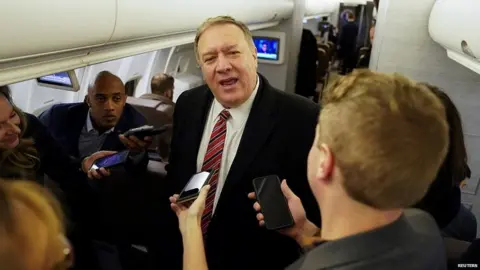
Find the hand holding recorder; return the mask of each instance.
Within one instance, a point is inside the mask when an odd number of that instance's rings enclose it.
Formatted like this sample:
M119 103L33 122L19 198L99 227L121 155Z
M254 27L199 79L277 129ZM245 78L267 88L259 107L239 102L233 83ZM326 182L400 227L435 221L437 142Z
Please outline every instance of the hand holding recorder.
M151 145L153 138L151 137L161 134L165 132L169 129L170 125L165 125L159 128L147 125L145 125L140 127L129 130L123 134L119 135L119 138L126 147L130 150L134 152L141 152L147 149Z

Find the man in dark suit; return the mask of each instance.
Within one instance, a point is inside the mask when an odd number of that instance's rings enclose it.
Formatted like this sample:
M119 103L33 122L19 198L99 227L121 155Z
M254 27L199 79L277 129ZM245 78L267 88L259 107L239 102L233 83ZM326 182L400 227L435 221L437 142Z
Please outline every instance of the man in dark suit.
M42 113L39 118L44 125L49 128L53 135L65 148L68 153L75 158L79 158L87 156L99 150L106 150L121 151L128 148L135 151L142 152L151 140L148 137L146 142L142 141L137 138L126 138L119 135L130 129L138 127L146 124L146 119L130 105L126 103L125 87L120 78L107 71L102 71L97 76L94 83L89 89L85 102L79 103L58 104L53 106L48 110Z
M305 204L307 215L319 225L320 219L317 205L309 188L305 171L308 152L314 137L319 109L318 105L302 97L273 88L265 77L257 73L256 49L250 32L244 24L230 17L222 16L207 20L199 29L195 41L195 52L207 85L184 92L177 101L174 116L174 126L168 175L169 195L179 192L194 173L211 169L218 170L210 181L212 185L202 223L206 239L206 250L210 269L250 269L282 269L297 259L300 254L299 246L292 240L275 232L265 230L257 225L256 218L247 194L253 190L252 182L254 178L274 174L286 179ZM168 218L170 227L158 238L165 246L164 252L169 258L160 262L165 269L181 269L181 240L175 215L171 212Z
M319 94L316 92L317 84L317 66L318 56L317 41L315 37L311 31L307 29L303 29L298 59L296 79L295 89L295 93L299 95L303 96L307 98L312 98Z
M149 137L139 139L134 136L125 137L120 135L130 129L138 127L146 124L146 119L130 105L126 103L125 87L120 78L107 71L102 71L97 76L93 84L89 88L85 102L80 103L60 104L54 106L40 115L39 119L50 131L54 137L64 148L69 155L79 160L100 150L124 151L129 148L133 166L127 168L128 174L124 174L122 169L112 175L115 181L109 181L105 180L93 182L98 187L104 187L111 191L103 192L103 188L99 190L102 204L97 206L100 212L91 214L89 222L95 222L97 229L94 235L88 235L94 239L105 241L101 246L109 246L112 250L112 245L106 243L122 243L117 245L121 259L128 258L125 254L130 252L131 247L125 230L129 229L123 217L121 225L112 221L127 215L129 209L118 209L119 197L129 196L128 190L117 184L129 181L122 181L145 170L148 163L148 156L145 151L151 142ZM104 250L100 259L111 258L109 263L120 258L114 253L108 254ZM88 266L92 269L99 266ZM92 259L91 265L96 264ZM111 223L116 224L113 229Z
M338 43L340 56L343 60L342 63L341 74L344 75L351 72L356 66L357 58L356 48L358 32L358 26L355 20L355 15L351 12L347 12L347 23L342 26Z

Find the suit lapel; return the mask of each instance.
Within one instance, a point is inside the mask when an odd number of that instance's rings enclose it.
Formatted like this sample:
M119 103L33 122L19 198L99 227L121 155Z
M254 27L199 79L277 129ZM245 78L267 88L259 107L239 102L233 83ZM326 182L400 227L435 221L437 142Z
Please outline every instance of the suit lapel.
M273 90L264 77L260 75L260 85L249 115L235 158L232 164L220 197L220 201L228 195L228 193L232 191L238 182L243 180L243 174L254 160L258 152L268 139L276 123L276 115L277 111L275 96Z
M194 100L188 105L192 112L189 118L182 124L185 126L185 130L190 133L190 138L188 146L185 148L187 152L186 157L191 157L192 159L185 164L189 164L189 168L192 172L193 175L196 171L198 153L204 129L208 115L209 110L213 101L213 95L209 89L206 87L201 89L200 100Z

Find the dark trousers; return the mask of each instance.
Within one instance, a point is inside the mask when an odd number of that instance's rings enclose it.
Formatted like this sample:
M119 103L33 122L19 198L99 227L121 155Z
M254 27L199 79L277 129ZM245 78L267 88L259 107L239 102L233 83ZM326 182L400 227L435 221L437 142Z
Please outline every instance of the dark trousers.
M356 68L356 65L357 59L355 54L348 54L344 56L341 66L341 69L340 74L342 75L346 75L353 71L354 68Z

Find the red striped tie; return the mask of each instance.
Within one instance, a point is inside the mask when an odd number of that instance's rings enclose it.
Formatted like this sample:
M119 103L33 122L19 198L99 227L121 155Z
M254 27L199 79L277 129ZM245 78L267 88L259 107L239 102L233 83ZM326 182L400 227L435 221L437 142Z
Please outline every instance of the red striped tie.
M201 223L203 235L205 235L209 224L211 219L217 186L218 179L220 167L226 135L227 127L227 120L230 116L230 114L227 110L223 110L220 114L211 134L208 146L202 167L202 171L208 171L210 170L214 173L209 181L210 189L206 201L205 209L203 214Z

